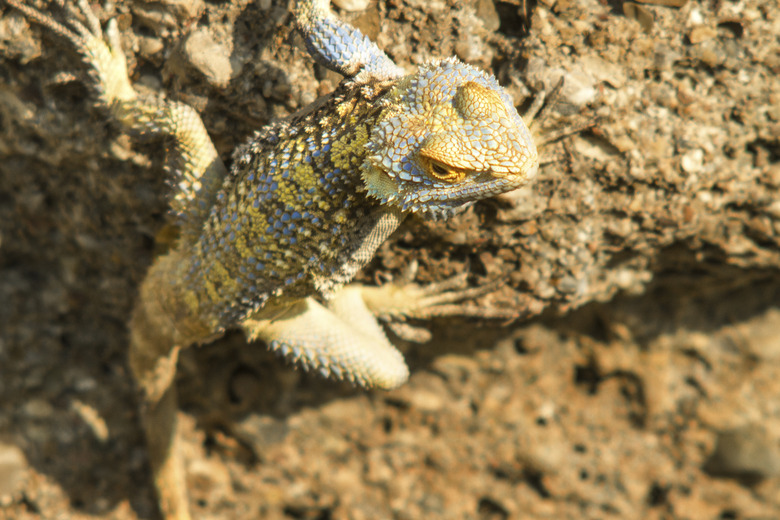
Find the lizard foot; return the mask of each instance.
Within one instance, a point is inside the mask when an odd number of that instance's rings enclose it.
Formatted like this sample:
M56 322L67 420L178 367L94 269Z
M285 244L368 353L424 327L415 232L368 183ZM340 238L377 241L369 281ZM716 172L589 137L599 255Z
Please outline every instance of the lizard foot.
M91 85L97 92L99 103L110 107L114 102L134 100L137 96L130 83L127 71L127 62L120 43L119 33L115 19L109 20L104 36L100 22L85 0L78 0L75 5L65 3L62 7L65 12L64 21L60 22L50 16L22 3L18 0L6 0L6 2L29 18L66 39L74 46L87 66L92 80ZM77 79L73 74L59 74L60 82Z
M404 325L407 319L426 319L451 316L470 317L493 319L512 319L518 317L518 313L512 309L498 309L481 306L474 303L474 299L493 291L503 283L500 279L477 287L469 287L467 283L467 273L462 273L442 281L423 286L413 282L418 266L416 262L411 262L399 279L379 287L361 287L361 292L366 305L374 315L386 321L393 331L403 338L413 341L425 341L425 338L416 339L403 332L409 328Z

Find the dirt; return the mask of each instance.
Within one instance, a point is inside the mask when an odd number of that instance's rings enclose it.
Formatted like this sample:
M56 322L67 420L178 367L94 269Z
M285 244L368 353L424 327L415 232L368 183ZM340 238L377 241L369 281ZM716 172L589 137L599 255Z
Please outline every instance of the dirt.
M474 285L501 278L506 284L479 304L519 313L513 322L444 319L430 324L434 340L423 345L400 344L412 368L410 383L393 392L366 392L297 371L237 333L184 355L177 379L192 505L196 518L339 519L499 519L534 518L780 519L780 196L780 10L774 1L626 3L589 1L391 0L370 3L365 13L342 13L408 71L432 58L454 55L494 73L523 109L564 77L563 91L537 130L545 163L534 186L477 206L445 224L411 220L382 249L360 280L370 283L396 274L413 259L420 263L419 282L430 282L467 270ZM0 16L0 519L156 519L154 495L126 357L126 324L139 283L167 233L163 146L124 135L91 106L89 88L59 74L84 70L67 44L2 4ZM196 106L224 159L257 128L306 104L335 87L340 77L312 64L291 25L290 4L277 0L207 2L139 1L94 6L103 22L116 16L135 84ZM586 121L593 127L560 138L560 131Z

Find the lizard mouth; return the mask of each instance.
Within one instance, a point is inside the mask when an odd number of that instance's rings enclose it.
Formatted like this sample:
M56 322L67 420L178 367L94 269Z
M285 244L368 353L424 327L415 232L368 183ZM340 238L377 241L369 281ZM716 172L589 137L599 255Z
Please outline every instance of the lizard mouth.
M447 218L464 210L476 201L514 190L524 185L535 176L539 165L535 165L523 174L524 180L520 181L517 176L503 176L497 177L493 172L482 172L471 176L470 181L460 182L456 185L427 187L416 190L413 196L407 196L401 208L416 213L424 213L435 219Z
M423 214L437 220L447 218L460 212L478 200L511 191L525 185L536 176L538 169L538 162L534 162L531 167L519 172L506 174L502 172L469 172L469 175L454 181L449 179L418 178L418 182L404 182L392 176L379 165L374 164L369 160L363 169L363 179L369 194L383 203L393 205L406 212Z

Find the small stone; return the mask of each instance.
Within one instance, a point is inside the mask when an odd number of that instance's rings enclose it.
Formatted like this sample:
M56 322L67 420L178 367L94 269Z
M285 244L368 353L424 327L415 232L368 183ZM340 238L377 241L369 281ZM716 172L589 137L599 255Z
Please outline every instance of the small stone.
M188 490L194 499L210 504L218 504L231 498L232 494L232 486L230 476L226 466L220 462L209 459L194 459L189 465L187 469Z
M470 33L459 39L455 46L455 52L460 59L468 63L472 63L479 59L480 57L485 55L485 51L482 40L476 35L472 33Z
M646 33L652 30L654 22L653 14L648 9L643 6L633 2L625 2L623 5L623 9L624 15L628 18L636 20Z
M767 213L776 219L780 219L780 200L776 200L767 206L766 211Z
M763 427L756 425L749 425L738 429L722 432L718 434L715 450L704 466L705 471L713 475L740 479L755 480L780 475L780 449L777 439L773 439Z
M165 5L166 9L170 11L181 21L186 21L196 19L202 13L205 8L205 3L201 0L165 0L161 3Z
M627 79L625 70L615 64L608 61L597 56L588 56L582 58L579 63L580 67L599 82L605 83L615 89L620 89L626 84Z
M704 161L704 152L700 149L695 149L688 152L681 158L680 165L683 171L689 174L697 173L702 170Z
M500 26L500 19L493 0L478 0L476 7L476 16L483 22L485 30L492 33L498 30Z
M561 91L561 96L569 103L577 107L583 106L593 101L597 95L596 82L594 77L589 73L578 67L565 74L565 78L563 87Z
M76 400L71 403L71 407L89 427L93 433L96 439L103 443L107 442L109 438L109 430L105 420L94 407L88 405L78 400Z
M14 496L22 490L23 485L27 478L28 468L28 464L22 450L16 446L11 444L4 444L0 443L0 506L8 505L14 498Z
M184 45L184 55L190 65L204 75L208 82L214 86L220 88L226 87L231 79L237 75L238 71L233 66L230 59L230 51L228 47L216 41L206 29L201 28L191 32Z
M717 32L714 28L707 26L703 25L699 25L692 28L688 33L688 38L692 45L698 44L707 40L712 39L717 37Z
M138 40L139 42L139 50L142 56L149 58L156 55L164 50L164 44L161 38L145 36L139 36Z
M744 342L748 347L750 352L759 358L773 363L780 360L780 318L780 308L771 308L762 315L759 315L739 325L735 326L734 337L734 341Z
M559 291L565 294L573 294L579 291L579 283L576 279L571 276L565 276L557 283L557 287Z
M367 9L369 4L370 4L370 0L333 0L333 4L341 9L349 12L360 11Z
M411 393L411 404L413 408L425 412L436 412L440 410L444 407L444 402L441 396L432 392L418 389Z
M25 416L34 419L45 419L50 417L54 412L54 410L50 403L42 399L31 399L21 408Z
M289 427L285 422L269 417L252 414L245 419L235 424L234 429L237 435L257 453L264 453L272 446L283 442L287 437L289 433Z

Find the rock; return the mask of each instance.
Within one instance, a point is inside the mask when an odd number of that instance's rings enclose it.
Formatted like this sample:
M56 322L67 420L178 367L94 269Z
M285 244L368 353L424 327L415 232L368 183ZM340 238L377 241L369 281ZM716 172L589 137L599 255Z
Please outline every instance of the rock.
M0 443L0 506L4 506L9 504L13 500L15 495L21 491L28 474L28 463L21 449L14 445L8 444Z
M769 477L780 475L780 449L777 439L772 438L762 426L756 425L749 425L744 427L719 433L714 451L704 466L705 471L715 476L730 477L752 481Z
M333 0L333 4L342 9L349 12L358 11L362 11L368 8L371 0Z
M187 472L187 480L189 492L194 499L203 502L214 505L230 499L232 495L232 486L229 472L226 466L220 460L209 458L191 460L188 465Z
M215 40L209 31L201 27L191 33L184 44L184 54L188 63L205 77L209 83L218 88L224 88L239 71L239 67L234 67L231 61L229 47Z

